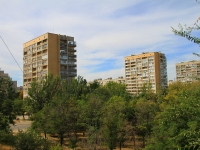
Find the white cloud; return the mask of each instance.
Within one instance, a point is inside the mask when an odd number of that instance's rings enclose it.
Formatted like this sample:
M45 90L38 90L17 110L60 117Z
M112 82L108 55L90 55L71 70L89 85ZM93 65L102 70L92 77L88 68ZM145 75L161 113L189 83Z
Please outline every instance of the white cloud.
M124 75L124 69L122 68L124 63L124 57L131 54L138 54L144 51L160 51L165 53L168 57L168 69L169 79L175 78L175 62L180 60L185 61L189 58L184 56L192 53L194 51L198 52L198 48L192 45L192 50L189 49L190 45L190 42L180 37L173 35L170 26L177 27L178 23L192 25L198 17L199 7L195 2L177 0L176 2L172 0L160 2L158 1L149 1L145 0L141 1L122 1L110 0L108 4L106 0L100 1L87 0L79 1L62 0L59 2L52 0L37 1L39 2L20 0L11 2L4 0L0 0L0 8L1 12L0 17L0 34L4 39L22 68L22 55L23 43L31 39L47 32L52 32L74 36L78 44L77 50L78 66L78 74L83 76L88 79L113 77L113 78ZM14 78L19 79L20 84L22 84L22 79L20 71L9 53L6 49L4 44L0 42L0 56L1 68L10 74ZM112 61L113 64L109 71L99 70L97 72L93 72L102 65L106 65L105 61ZM146 6L149 10L141 10L135 6L138 6L139 4L142 8ZM136 15L130 14L131 9L138 12ZM123 11L122 15L119 14Z

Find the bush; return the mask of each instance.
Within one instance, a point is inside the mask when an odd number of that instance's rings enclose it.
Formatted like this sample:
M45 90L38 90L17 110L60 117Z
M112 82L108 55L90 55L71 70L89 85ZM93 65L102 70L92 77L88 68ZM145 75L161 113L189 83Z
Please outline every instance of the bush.
M50 148L49 143L48 141L44 139L35 132L31 130L26 130L28 131L23 132L25 131L19 131L19 133L15 136L14 145L13 145L15 149L16 150L49 150Z

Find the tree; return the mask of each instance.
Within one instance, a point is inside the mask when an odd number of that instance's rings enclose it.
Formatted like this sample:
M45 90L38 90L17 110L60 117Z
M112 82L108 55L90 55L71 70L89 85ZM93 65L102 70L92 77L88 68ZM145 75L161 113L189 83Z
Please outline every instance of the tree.
M125 98L125 100L129 100L131 99L131 95L126 91L126 88L125 84L122 84L110 81L111 82L108 82L105 86L105 87L109 92L112 98L112 96L120 96Z
M13 146L15 149L16 150L46 150L50 149L50 146L48 141L44 139L35 132L31 130L26 130L28 131L23 132L25 131L19 131L17 135L14 138L14 142Z
M61 84L61 80L60 77L57 77L51 74L50 74L46 76L39 81L34 80L31 84L31 88L28 89L28 97L25 98L26 103L28 107L28 111L33 114L41 110L47 104L49 104L53 97L60 91L59 89Z
M13 85L12 81L9 79L1 78L0 76L0 130L4 130L9 131L9 125L10 123L14 123L13 120L16 117L13 108L13 102L17 97L16 91L14 89L12 85Z
M145 139L150 137L152 131L154 118L155 117L158 110L158 106L157 105L154 101L150 100L147 100L143 98L142 98L140 99L139 99L135 106L137 122L137 135L142 136L143 142L143 147L145 147Z
M50 129L51 125L50 127L49 113L49 109L48 107L44 107L44 108L33 115L32 118L34 120L31 126L33 129L39 133L44 133L45 138L46 140L46 136L48 132L49 134L51 130Z
M116 145L119 141L120 148L121 150L121 146L124 140L125 134L125 128L127 124L125 117L126 103L124 99L121 97L115 96L110 99L110 100L106 102L102 110L102 120L103 126L102 128L103 132L103 136L105 140L106 144L110 150L113 150L116 146Z
M23 117L23 119L25 119L24 116L25 111L25 107L23 99L18 99L20 98L16 99L13 101L13 108L16 115L22 115Z
M101 145L101 134L100 136L101 130L101 124L102 126L101 119L101 108L102 110L104 100L102 100L100 96L96 94L92 93L91 93L88 95L87 104L85 108L85 120L87 127L86 125L86 130L88 134L88 140L89 148L96 149L98 145Z
M195 37L197 36L192 35L192 32L196 30L200 30L200 26L196 23L198 23L198 20L200 20L200 17L199 17L196 22L195 22L193 27L187 27L186 24L184 28L180 23L179 25L179 29L181 30L177 30L172 27L172 33L173 31L175 35L178 35L184 37L193 42L199 45L200 45L200 37Z
M192 27L187 27L186 24L184 28L181 24L178 25L180 26L178 26L180 30L177 30L172 27L170 28L172 28L172 32L176 33L174 34L177 35L184 37L189 40L199 45L200 45L200 37L198 37L194 35L192 35L193 30L194 31L196 31L200 30L200 26L198 24L199 19L200 21L200 16L196 21ZM197 0L195 1L198 2L200 5L200 2ZM196 55L199 55L195 53L193 53Z
M200 86L200 82L195 82L193 83L185 83L184 86L177 88L180 90L179 91L173 99L168 99L168 103L164 102L164 105L162 105L162 112L158 113L155 119L155 122L153 130L153 135L151 139L151 143L145 148L149 150L158 149L187 149L185 150L195 149L193 150L199 149L200 143L199 139L200 121L200 112L199 107L200 103L199 100Z

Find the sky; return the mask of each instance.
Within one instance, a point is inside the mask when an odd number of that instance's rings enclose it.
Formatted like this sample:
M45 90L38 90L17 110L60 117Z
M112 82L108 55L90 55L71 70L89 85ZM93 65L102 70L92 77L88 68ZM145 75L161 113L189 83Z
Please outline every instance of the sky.
M194 0L155 0L151 1L147 0L75 0L16 0L0 0L0 35L3 39L22 69L23 67L23 43L48 32L64 35L73 36L77 44L77 73L88 81L92 81L98 78L106 79L110 77L115 78L125 75L124 66L124 57L134 54L140 54L143 52L161 52L165 54L167 58L167 64L168 80L174 80L176 77L175 64L181 62L200 59L192 54L194 52L199 53L200 49L199 45L193 43L182 37L175 35L172 31L171 27L178 29L179 23L183 25L192 26L200 16L200 5ZM17 81L19 86L23 85L23 74L0 38L0 69L9 74L12 79Z

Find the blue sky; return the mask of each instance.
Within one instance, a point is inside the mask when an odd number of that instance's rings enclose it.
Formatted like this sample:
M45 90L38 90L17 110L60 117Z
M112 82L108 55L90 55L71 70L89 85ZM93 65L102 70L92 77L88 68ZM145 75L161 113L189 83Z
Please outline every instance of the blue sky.
M44 33L49 32L74 36L77 43L77 64L78 74L90 81L97 78L101 78L105 79L109 77L116 78L120 76L124 76L124 57L133 54L139 54L143 52L150 52L159 51L165 53L167 57L168 75L168 80L175 78L175 63L200 59L196 56L192 55L193 52L199 53L200 47L181 37L173 34L170 27L178 28L178 24L192 26L196 20L200 17L200 5L194 0L156 0L152 1L146 0L103 0L99 1L91 0L44 0L40 1L24 0L19 0L15 1L9 0L0 0L0 35L5 41L20 65L23 69L23 43L32 39ZM0 41L0 68L10 75L13 80L17 80L19 85L23 85L23 80L22 73L6 48L2 41Z

